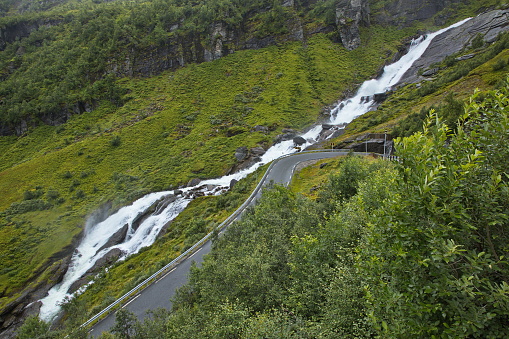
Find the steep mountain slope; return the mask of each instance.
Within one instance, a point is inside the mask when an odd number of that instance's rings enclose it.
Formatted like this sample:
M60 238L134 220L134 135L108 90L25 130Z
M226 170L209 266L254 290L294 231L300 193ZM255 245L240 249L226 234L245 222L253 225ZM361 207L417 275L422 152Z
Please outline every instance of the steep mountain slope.
M39 297L60 278L88 215L101 206L109 212L145 193L186 184L191 179L222 175L236 165L235 150L240 146L266 148L284 128L304 128L320 118L321 109L355 87L361 80L376 74L381 64L391 59L405 37L415 34L418 28L430 28L429 22L402 29L381 25L372 17L369 23L358 20L361 45L349 52L340 43L341 17L336 17L336 2L282 3L210 1L192 5L186 2L156 1L140 4L106 3L102 4L66 2L47 12L26 11L20 16L8 15L3 18L1 63L2 81L0 87L2 136L0 140L0 190L2 269L0 278L4 328L16 322L25 305ZM394 7L372 9L373 16L383 12L395 16ZM453 15L447 11L434 17L440 25ZM483 6L465 8L465 13ZM434 11L422 18L433 18ZM193 64L215 59L209 63Z

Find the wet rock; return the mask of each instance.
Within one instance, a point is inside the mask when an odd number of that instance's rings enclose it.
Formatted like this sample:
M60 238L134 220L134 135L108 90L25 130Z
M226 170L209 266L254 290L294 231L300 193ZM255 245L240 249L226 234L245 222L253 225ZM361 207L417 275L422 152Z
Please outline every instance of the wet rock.
M295 145L300 145L298 146L305 144L307 142L306 139L300 136L296 136L298 137L293 138L293 141Z
M190 180L187 185L189 187L193 187L198 185L201 181L199 178L194 178Z
M286 141L291 140L297 135L297 131L296 131L292 129L283 129L282 132L283 133L276 136L274 143L279 143L283 141Z
M509 15L509 8L502 10L496 10L481 14L469 20L460 26L450 29L435 37L431 42L429 46L419 59L408 69L401 79L399 84L419 82L425 78L419 75L419 69L428 69L431 65L442 61L448 56L458 52L470 44L473 38L478 34L482 34L485 41L490 41L497 38L499 33L509 30L509 20L506 19Z
M158 215L162 213L167 207L170 204L177 200L177 196L171 194L167 196L160 199L156 202L156 206L152 215Z
M390 93L384 92L386 93L378 93L374 94L373 99L375 103L380 103L384 101L388 98L389 94Z
M259 147L254 147L250 149L250 154L258 156L265 154L266 150L264 148L257 146Z
M108 248L117 245L125 241L125 239L130 225L126 224L125 225L112 235L108 240L97 252L99 252L106 248Z
M114 248L107 252L102 258L98 259L94 265L79 279L72 284L71 285L68 290L68 293L73 293L77 291L81 287L85 285L90 282L93 278L93 276L99 272L99 270L116 262L121 255L122 255L122 251L118 248Z
M242 161L246 159L248 154L248 150L247 147L244 146L242 147L237 148L234 155L238 162Z
M173 194L176 196L182 195L183 193L183 191L179 189L176 190L175 189Z

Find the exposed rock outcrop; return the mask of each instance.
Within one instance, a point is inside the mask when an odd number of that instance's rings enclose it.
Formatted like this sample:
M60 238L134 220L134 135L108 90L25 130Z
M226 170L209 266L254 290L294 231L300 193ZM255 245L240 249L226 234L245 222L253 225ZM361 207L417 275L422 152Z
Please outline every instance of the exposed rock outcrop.
M369 13L369 4L368 0L340 0L336 8L336 22L341 41L345 48L349 50L352 50L360 46L361 41L360 36L359 25L363 25L367 26L370 24Z
M389 25L393 25L402 27L411 25L418 21L426 20L431 18L444 9L463 0L410 0L393 0L391 1L384 1L384 5L375 12L377 13L372 13L372 21L375 21L380 24ZM440 25L444 25L447 19L447 15L436 18L435 24Z
M126 224L122 227L110 237L106 243L97 251L99 252L103 250L103 249L111 247L121 243L125 240L129 227L129 226L130 225Z
M233 173L240 170L248 168L257 162L261 161L261 157L266 151L262 146L252 147L248 151L247 147L238 147L234 155L237 161L237 165L233 166L229 173Z
M495 41L499 33L509 30L509 10L497 10L488 12L471 19L462 25L458 27L451 29L435 37L431 42L428 48L423 54L402 77L399 83L412 83L419 82L425 78L419 74L419 69L427 69L433 64L442 61L448 56L458 52L470 45L472 41L478 34L482 34L486 42L491 42Z
M68 290L68 293L75 293L78 289L91 281L93 276L97 274L102 268L112 264L117 261L122 254L121 250L117 248L114 248L109 251L102 257L96 261L94 265L79 279L72 284L71 285Z
M3 51L8 43L12 43L13 42L29 36L32 32L38 29L43 26L49 27L60 24L64 19L40 19L42 20L30 21L26 21L14 22L13 24L0 28L0 51ZM42 40L40 43L42 44Z

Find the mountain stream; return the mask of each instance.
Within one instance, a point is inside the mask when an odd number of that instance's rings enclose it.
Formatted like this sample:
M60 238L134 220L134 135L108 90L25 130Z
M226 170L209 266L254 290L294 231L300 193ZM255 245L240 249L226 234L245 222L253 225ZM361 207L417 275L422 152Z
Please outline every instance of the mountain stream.
M184 194L192 190L199 191L205 195L219 195L228 187L233 179L239 180L253 172L262 165L283 156L299 151L292 140L286 140L276 144L269 148L258 163L249 168L230 175L215 179L205 180L195 187L189 187L181 189L183 194L179 196L162 210L144 219L137 228L133 227L133 222L158 200L166 196L172 195L174 191L159 192L149 194L120 209L105 220L94 224L91 220L87 222L82 240L71 259L71 263L62 281L51 289L46 297L41 300L40 318L46 321L52 321L60 310L60 305L73 295L69 292L69 288L94 266L97 261L110 251L116 248L121 251L120 260L138 252L141 248L152 245L163 226L175 218L192 200L189 194ZM459 26L467 20L463 20L451 26L413 41L409 51L396 62L385 67L381 78L365 81L355 96L339 103L330 113L330 125L343 126L350 122L356 117L367 112L376 105L375 94L385 93L398 83L403 75L410 67L425 51L434 37L451 28ZM299 148L304 149L323 139L323 126L318 124L301 136L307 141ZM113 246L106 246L110 237L128 224L127 233L124 242ZM84 291L85 285L77 293Z

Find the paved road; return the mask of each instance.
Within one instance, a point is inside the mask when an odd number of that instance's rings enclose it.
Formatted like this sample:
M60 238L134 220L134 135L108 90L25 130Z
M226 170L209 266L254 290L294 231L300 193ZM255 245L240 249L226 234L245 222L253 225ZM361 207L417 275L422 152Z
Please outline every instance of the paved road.
M203 260L204 255L210 252L211 246L211 241L208 241L190 257L186 259L156 282L145 289L128 302L124 307L135 314L140 320L147 316L147 311L151 309L164 308L171 309L171 301L177 289L186 283L191 266L193 262L200 264ZM345 152L313 152L311 153L299 153L279 159L270 169L264 181L263 186L271 182L288 185L293 175L295 168L300 162L335 157L348 154ZM90 334L95 337L99 336L103 331L107 331L113 326L115 319L115 313L111 313L110 315L98 323L90 330ZM260 189L250 204L254 204L257 199L262 195Z

